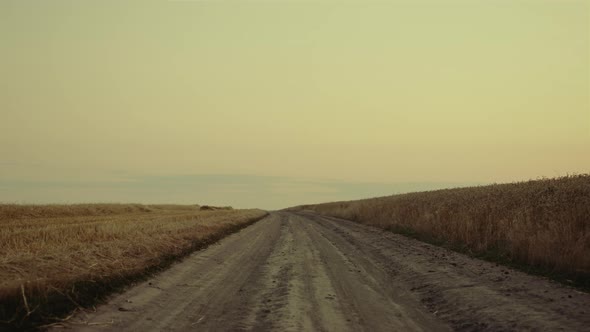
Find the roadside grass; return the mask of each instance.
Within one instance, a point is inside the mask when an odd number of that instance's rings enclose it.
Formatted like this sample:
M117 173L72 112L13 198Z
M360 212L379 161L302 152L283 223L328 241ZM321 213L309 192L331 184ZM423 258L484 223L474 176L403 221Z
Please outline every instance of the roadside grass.
M75 308L93 305L110 293L167 266L177 259L205 246L266 216L267 212L260 210L227 210L201 211L198 206L121 204L37 205L22 205L6 204L0 206L0 329L27 329L58 321L68 315Z
M566 285L575 287L586 292L590 292L590 278L574 274L554 270L545 266L533 265L527 264L521 261L515 261L508 255L506 255L505 251L498 248L491 248L478 252L473 252L470 248L463 244L457 245L426 234L421 234L411 229L402 227L390 227L385 230L434 245L446 248L469 256L475 258L510 267L528 274L536 275L541 277L545 277Z
M586 174L514 183L450 189L405 194L353 201L300 206L290 209L299 210L312 210L320 214L354 221L391 231L491 261L514 267L527 272L546 276L559 281L586 289L590 288L590 175Z

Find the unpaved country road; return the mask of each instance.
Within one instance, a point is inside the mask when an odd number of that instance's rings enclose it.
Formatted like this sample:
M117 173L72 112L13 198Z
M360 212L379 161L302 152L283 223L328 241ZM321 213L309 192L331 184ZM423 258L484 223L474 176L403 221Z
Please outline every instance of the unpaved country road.
M204 250L197 252L151 279L116 296L93 312L80 313L68 322L66 329L86 331L232 331L237 330L316 331L479 331L483 330L496 331L526 330L541 331L590 331L590 295L493 264L481 261L397 235L347 221L322 217L309 213L274 212L268 217Z

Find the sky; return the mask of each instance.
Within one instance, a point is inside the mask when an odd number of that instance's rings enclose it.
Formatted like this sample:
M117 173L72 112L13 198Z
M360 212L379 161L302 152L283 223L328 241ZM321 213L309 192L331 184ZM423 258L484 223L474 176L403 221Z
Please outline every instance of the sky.
M0 202L31 203L116 202L210 204L276 209L300 204L362 198L441 188L507 182L590 172L590 1L499 0L292 1L2 1L0 8Z

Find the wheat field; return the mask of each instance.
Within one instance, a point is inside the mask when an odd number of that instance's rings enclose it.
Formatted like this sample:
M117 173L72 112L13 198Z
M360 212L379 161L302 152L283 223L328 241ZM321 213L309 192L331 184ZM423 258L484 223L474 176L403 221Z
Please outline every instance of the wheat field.
M586 174L533 181L412 193L354 201L299 206L294 209L313 210L321 214L355 221L380 228L414 236L435 243L444 244L456 249L510 263L520 264L552 274L559 274L586 284L590 277L590 175Z
M197 206L120 204L32 205L0 204L0 321L11 326L26 326L29 321L50 319L52 315L59 316L78 306L92 304L101 296L171 262L171 261L264 217L267 213L261 210L225 210L203 211Z

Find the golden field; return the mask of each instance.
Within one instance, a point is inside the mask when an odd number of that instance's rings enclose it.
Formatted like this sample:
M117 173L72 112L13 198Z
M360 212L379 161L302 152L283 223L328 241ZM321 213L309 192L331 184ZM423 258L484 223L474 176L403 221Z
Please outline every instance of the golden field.
M30 322L50 319L52 315L61 316L76 307L94 303L101 296L169 263L174 259L187 254L264 217L267 213L261 210L223 210L203 211L197 206L167 205L111 204L51 205L7 205L0 205L0 324L15 327L26 327Z
M400 233L411 235L421 239L455 248L469 253L519 265L524 265L551 275L560 275L587 284L590 274L590 174L532 181L412 193L353 201L300 206L293 209L313 210L323 215L346 219Z

